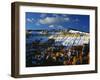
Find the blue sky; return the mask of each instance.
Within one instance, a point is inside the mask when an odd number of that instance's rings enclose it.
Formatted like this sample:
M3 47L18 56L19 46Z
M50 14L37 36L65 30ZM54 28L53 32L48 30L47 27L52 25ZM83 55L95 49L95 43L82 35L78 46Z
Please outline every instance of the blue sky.
M30 12L26 12L26 30L30 30L28 29L34 30L47 29L51 30L49 29L66 29L70 28L75 29L80 31L89 32L89 24L90 20L89 22L90 18L89 20L89 15L80 15L74 14L76 15L70 14L62 14L48 13L38 13Z

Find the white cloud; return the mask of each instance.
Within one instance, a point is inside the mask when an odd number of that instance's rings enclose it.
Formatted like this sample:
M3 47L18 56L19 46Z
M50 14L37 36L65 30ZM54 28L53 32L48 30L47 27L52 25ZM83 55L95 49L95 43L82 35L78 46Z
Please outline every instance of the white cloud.
M63 19L66 21L68 21L71 20L67 17Z
M52 24L48 26L49 28L56 29L63 29L65 28L61 25L56 25Z
M29 18L27 18L27 22L33 23L31 22L33 21Z
M35 21L35 19L33 18L30 20Z
M67 17L69 15L63 14L62 15L63 17Z
M50 28L54 28L56 26L52 25L47 26Z
M27 22L33 23L35 20L34 18L27 18Z
M53 17L47 17L43 19L41 19L39 20L41 24L50 24L54 23L58 21L57 18Z
M41 19L38 21L42 24L53 24L63 22L65 22L71 20L67 17L63 18L64 17L47 17L43 19Z

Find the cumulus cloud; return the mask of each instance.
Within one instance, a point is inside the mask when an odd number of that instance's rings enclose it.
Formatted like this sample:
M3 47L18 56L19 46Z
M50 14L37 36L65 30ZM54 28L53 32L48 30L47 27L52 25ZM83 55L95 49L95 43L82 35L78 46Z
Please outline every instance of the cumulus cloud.
M65 22L71 20L67 17L63 18L64 17L47 17L43 19L41 19L38 21L42 24L53 24L61 22Z
M57 22L58 22L57 18L53 17L47 17L43 19L41 19L39 20L41 24L51 24Z

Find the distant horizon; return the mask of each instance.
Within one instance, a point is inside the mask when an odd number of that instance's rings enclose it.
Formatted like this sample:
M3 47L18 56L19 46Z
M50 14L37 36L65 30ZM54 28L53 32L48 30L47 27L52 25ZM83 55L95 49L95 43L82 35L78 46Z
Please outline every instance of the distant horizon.
M77 15L73 14L75 15L71 14L61 14L47 13L38 13L30 12L26 12L26 21L25 19L26 23L26 30L63 30L67 29L79 31L86 32L90 33L89 32L89 25L90 27L89 23L90 19L88 18L91 16L87 15Z

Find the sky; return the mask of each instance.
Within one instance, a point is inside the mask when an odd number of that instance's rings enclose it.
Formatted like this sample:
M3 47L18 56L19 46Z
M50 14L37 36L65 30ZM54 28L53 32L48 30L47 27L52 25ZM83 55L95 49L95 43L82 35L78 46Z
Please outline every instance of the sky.
M42 30L40 29L44 30L45 29L49 30L52 29L50 30L55 29L74 29L79 31L88 32L89 32L89 27L90 25L89 24L90 20L89 22L90 18L89 20L89 15L85 15L73 14L63 14L49 13L43 13L29 12L24 13L26 14L26 30Z

